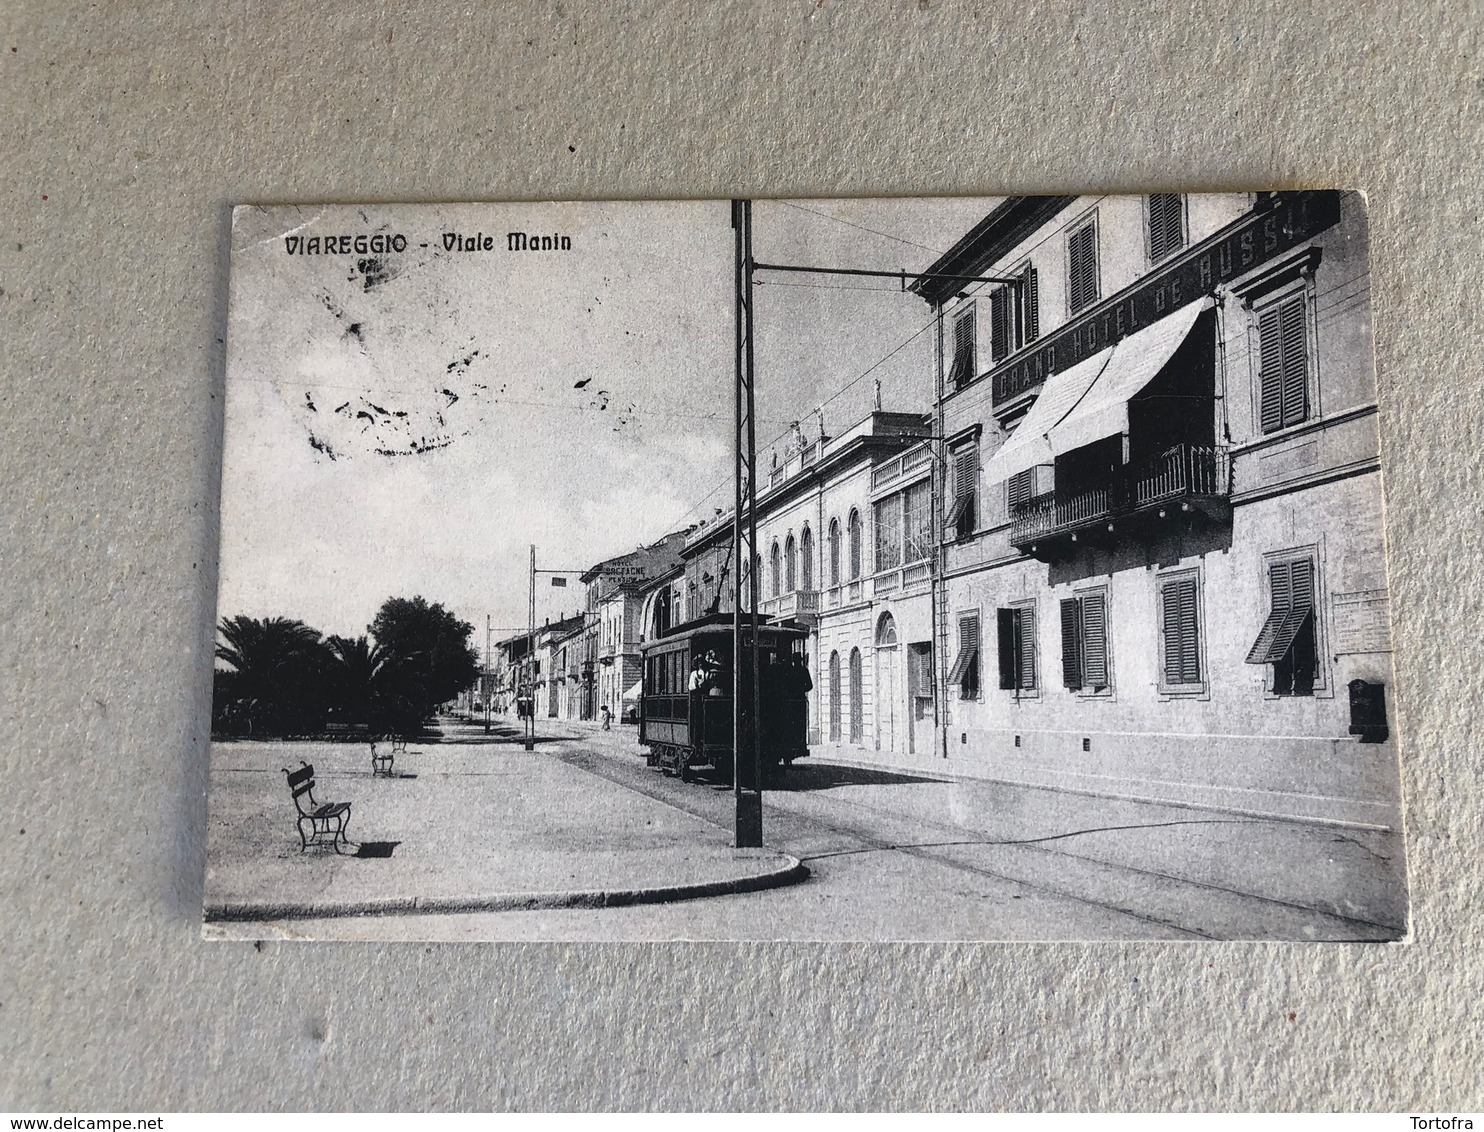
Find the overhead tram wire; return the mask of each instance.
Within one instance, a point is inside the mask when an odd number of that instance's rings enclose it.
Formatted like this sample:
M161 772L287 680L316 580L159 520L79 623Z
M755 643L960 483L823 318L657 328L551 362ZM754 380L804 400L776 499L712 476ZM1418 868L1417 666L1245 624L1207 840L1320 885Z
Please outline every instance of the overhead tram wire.
M788 200L780 199L771 202L861 231L929 252L937 256L944 254L943 250L926 246L910 240L813 209Z
M910 345L925 332L935 327L938 319L934 316L891 350L879 358L864 370L839 387L826 399L818 403L816 408L822 409L834 402L888 361ZM730 479L721 481L687 510L665 525L665 533L674 530L687 519L698 512L713 498L730 483ZM761 444L760 448L767 448L788 436L791 430L787 428ZM901 292L887 288L881 288L886 293L897 294Z

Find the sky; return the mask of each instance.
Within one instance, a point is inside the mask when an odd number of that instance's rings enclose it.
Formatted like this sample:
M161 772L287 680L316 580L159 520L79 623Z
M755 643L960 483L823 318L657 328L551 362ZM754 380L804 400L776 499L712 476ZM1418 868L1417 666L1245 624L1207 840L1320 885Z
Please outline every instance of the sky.
M475 625L480 648L487 616L499 640L527 621L529 546L536 544L538 568L575 572L564 589L539 579L537 621L578 610L582 592L575 573L731 505L733 241L727 201L239 207L233 220L218 616L295 617L328 634L360 635L386 598L422 595ZM931 406L933 335L929 307L890 279L758 274L755 339L759 462L766 469L771 441L786 443L796 419L812 439L822 405L827 432L836 435L869 412L878 379L885 409L925 411ZM955 199L760 201L754 205L754 255L758 261L921 271L996 205L995 199ZM403 251L302 255L312 237L406 237ZM568 235L570 252L510 252L506 232ZM446 248L447 236L476 237L478 252Z

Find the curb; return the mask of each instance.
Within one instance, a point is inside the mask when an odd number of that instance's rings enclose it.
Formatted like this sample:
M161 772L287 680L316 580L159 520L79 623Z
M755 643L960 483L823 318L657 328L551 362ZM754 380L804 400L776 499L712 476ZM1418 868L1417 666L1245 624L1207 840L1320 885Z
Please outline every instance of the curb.
M203 918L207 922L244 922L292 919L517 911L614 907L673 902L772 889L799 883L811 876L807 867L797 858L785 855L786 864L772 871L735 879L635 889L497 894L481 897L424 898L415 897L320 903L304 902L249 902L206 905Z

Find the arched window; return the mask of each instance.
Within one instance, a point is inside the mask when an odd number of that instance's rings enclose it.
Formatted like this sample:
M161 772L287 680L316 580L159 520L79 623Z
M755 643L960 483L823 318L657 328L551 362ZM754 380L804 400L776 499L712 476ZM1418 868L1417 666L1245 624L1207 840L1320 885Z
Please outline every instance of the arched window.
M794 537L791 532L786 538L785 547L785 592L792 593L797 590L797 562L796 543Z
M829 576L829 585L833 587L840 585L840 527L837 519L831 519L828 532Z
M754 555L753 564L753 576L756 581L756 597L761 598L763 594L764 581L763 564L762 555ZM744 609L751 609L750 603L753 598L753 590L749 585L742 600Z
M770 554L771 576L771 596L776 598L780 595L781 570L780 548L778 542L773 542Z
M802 589L809 592L814 589L813 537L810 528L806 525L803 529L800 541Z
M850 730L850 740L853 744L862 742L864 737L863 714L863 688L862 655L859 648L853 648L849 660Z
M875 637L875 643L877 647L890 647L898 644L896 627L891 612L883 612L878 620Z
M841 738L841 670L839 651L832 651L829 660L829 740L838 744Z
M849 580L854 581L861 577L861 521L859 511L852 509L849 516L848 527Z
M666 588L660 592L654 606L651 636L656 638L666 633L670 626L670 590Z

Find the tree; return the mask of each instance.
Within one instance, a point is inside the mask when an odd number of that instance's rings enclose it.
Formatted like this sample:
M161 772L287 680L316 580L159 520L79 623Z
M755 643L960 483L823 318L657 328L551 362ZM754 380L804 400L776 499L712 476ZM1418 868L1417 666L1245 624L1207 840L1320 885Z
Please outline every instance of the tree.
M326 644L333 659L331 688L335 709L347 723L367 723L374 732L389 731L387 716L390 704L397 698L396 678L399 674L396 659L379 644L371 644L365 635L353 639L337 636L328 637Z
M419 729L437 707L471 685L479 673L478 653L468 642L474 631L472 624L460 620L439 603L429 603L419 595L411 599L392 598L385 601L368 629L395 672L388 682L387 711L392 730L405 732Z
M299 620L276 617L261 620L240 616L222 619L218 629L222 639L215 647L215 656L233 667L232 674L223 673L215 682L214 716L225 729L257 734L301 734L320 729L325 709L325 681L328 653L319 633Z

